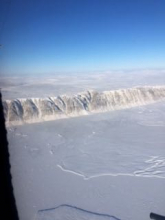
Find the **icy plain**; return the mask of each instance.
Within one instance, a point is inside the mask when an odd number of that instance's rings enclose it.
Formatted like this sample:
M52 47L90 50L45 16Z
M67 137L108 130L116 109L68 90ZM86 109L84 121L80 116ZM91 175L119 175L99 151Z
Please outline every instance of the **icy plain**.
M53 121L15 126L8 127L8 136L14 188L20 219L25 220L34 219L39 220L92 219L105 220L103 219L140 220L149 220L149 215L150 211L165 215L165 197L164 193L165 181L165 101L161 101L156 103L115 111ZM119 73L114 78L114 74L97 75L91 81L80 77L77 81L77 85L76 89L72 88L75 92L81 92L81 85L84 89L98 89L100 84L100 91L107 90L110 84L116 85L111 89L129 88L132 86L161 85L165 84L164 72L160 74L154 72L144 73L138 75ZM1 89L5 98L28 98L22 95L19 85L11 88L7 86ZM35 94L30 89L31 97L39 97L38 89L34 88ZM57 95L63 94L63 90L67 90L67 79L65 86L61 87L61 91ZM51 95L46 89L46 96ZM17 93L18 90L19 96L15 97Z

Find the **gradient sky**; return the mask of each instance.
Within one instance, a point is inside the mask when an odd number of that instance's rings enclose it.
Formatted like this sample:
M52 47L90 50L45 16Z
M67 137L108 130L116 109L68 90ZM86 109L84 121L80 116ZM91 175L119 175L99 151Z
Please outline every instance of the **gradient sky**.
M0 26L0 44L4 45L0 48L0 73L5 74L17 74L15 73L30 74L51 73L59 71L93 71L129 68L165 68L165 0L2 0L2 6L0 10L0 17L1 21Z

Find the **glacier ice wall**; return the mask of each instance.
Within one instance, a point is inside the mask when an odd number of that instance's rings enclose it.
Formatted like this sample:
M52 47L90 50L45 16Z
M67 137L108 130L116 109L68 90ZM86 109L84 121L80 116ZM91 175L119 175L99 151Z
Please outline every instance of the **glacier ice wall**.
M16 99L14 100L5 100L3 103L6 122L7 125L13 125L17 124L38 122L58 119L90 114L91 113L102 112L116 110L138 106L148 104L165 99L165 86L153 86L151 87L147 86L145 87L138 87L118 90L99 92L91 90L92 91L86 91L73 96L62 95L57 97L39 98Z

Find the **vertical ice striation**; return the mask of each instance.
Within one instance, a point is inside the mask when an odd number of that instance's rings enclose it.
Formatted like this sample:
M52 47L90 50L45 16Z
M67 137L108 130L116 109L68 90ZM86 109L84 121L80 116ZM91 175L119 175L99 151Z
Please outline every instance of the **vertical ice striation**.
M5 116L7 124L17 124L25 122L37 122L41 121L54 120L59 118L63 118L84 115L89 113L102 112L116 110L138 106L147 104L162 100L165 98L165 86L156 86L152 87L137 87L133 88L110 91L99 92L95 91L89 91L83 92L73 96L62 95L57 97L39 98L18 99L12 100L7 100L3 102Z

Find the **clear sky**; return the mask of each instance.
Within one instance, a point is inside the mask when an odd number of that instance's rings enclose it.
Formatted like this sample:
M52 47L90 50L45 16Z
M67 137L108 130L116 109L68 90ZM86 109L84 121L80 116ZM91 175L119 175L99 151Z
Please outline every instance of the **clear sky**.
M93 71L130 68L165 68L165 0L2 0L2 6L0 10L0 17L1 21L0 26L0 44L4 45L0 48L0 73L9 74L21 73L25 74L57 72L58 71Z

